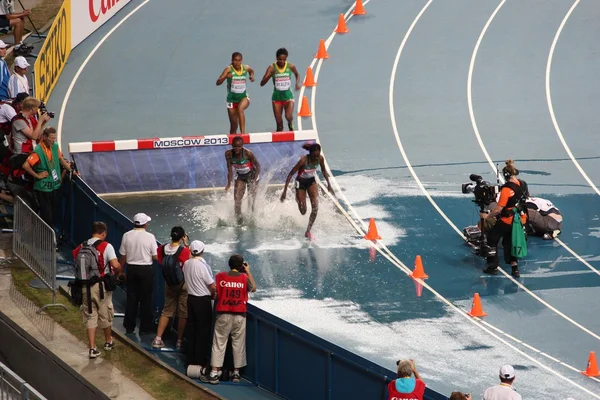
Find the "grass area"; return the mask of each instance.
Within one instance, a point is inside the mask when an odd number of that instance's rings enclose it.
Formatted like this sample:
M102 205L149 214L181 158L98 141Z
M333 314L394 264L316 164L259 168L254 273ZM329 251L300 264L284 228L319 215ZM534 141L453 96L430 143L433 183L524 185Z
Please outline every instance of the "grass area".
M34 7L30 16L31 20L35 26L38 30L45 26L48 22L54 19L58 12L64 0L42 0L39 5ZM25 30L35 33L34 29L30 21L26 17L25 22ZM20 5L17 5L16 10L20 9Z
M102 351L102 357L111 363L156 399L216 399L213 396L195 387L186 381L168 372L159 366L149 361L147 357L132 349L125 343L114 337L116 344L115 348L110 352ZM87 343L87 336L82 323L81 314L78 307L73 306L63 294L57 294L57 302L67 305L68 311L55 308L47 309L46 313L53 319L82 342ZM50 303L52 299L51 291L31 288L28 283L35 278L34 274L17 260L12 269L12 276L15 286L24 296L32 301L38 306ZM104 338L101 330L97 330L97 343L104 343Z

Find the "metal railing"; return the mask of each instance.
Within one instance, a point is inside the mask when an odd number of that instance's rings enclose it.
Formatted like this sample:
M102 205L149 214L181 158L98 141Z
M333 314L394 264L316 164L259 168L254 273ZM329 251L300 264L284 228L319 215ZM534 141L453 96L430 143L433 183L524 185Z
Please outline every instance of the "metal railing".
M38 392L4 364L0 362L0 400L45 400L47 399Z
M66 310L67 308L62 304L56 302L56 294L58 287L56 280L56 235L53 229L44 222L20 197L16 197L14 205L13 236L13 252L39 279L42 283L52 291L52 303L42 306L38 311L38 313L49 307L61 307Z

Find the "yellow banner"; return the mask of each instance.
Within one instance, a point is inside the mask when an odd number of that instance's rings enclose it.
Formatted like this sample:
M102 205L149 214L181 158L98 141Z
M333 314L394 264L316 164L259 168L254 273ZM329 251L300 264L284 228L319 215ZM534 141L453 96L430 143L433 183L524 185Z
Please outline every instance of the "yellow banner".
M39 53L34 65L35 85L35 97L45 102L47 101L61 74L68 60L71 50L71 0L64 0L63 4L56 17L49 31L46 39Z

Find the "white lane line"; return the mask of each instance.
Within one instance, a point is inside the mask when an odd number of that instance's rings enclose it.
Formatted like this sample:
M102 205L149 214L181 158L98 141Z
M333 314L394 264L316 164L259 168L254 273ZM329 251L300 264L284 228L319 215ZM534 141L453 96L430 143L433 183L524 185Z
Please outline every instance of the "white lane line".
M61 143L61 139L62 129L66 107L73 89L79 77L92 57L107 39L128 19L149 2L151 0L145 0L130 12L109 31L105 35L97 44L85 59L81 66L79 68L70 84L63 100L58 121L57 130L57 141L62 148L64 148Z
M467 81L467 98L469 114L475 135L482 150L492 169L495 172L496 168L482 140L474 115L472 99L472 78L475 62L479 48L487 30L496 15L504 4L506 0L502 0L491 15L480 34L475 46L470 62Z
M588 176L571 151L562 133L556 118L551 97L550 80L551 69L554 52L561 33L567 21L572 13L581 0L576 0L571 7L563 19L556 33L549 52L546 69L546 95L549 113L556 132L565 150L580 173L594 191L600 196L600 191Z
M531 361L569 383L599 399L600 397L591 392L543 364L520 349L500 337L490 330L486 328L486 326L511 339L520 344L524 343L523 342L507 334L494 326L478 318L472 318L462 309L456 306L426 283L419 279L417 281L421 284L441 301L468 320L468 321ZM338 189L338 195L341 195L348 208L354 215L356 219L349 215L345 208L339 203L338 199L331 195L320 180L317 181L324 192L336 206L358 233L360 236L365 235L366 223L356 211L343 192L340 188L327 163L326 168L330 173L332 182ZM395 256L392 251L380 241L375 241L374 246L379 253L395 266L409 276L412 271L404 263ZM414 26L420 17L429 6L433 0L429 0L417 17ZM298 116L298 126L301 131L302 120ZM312 104L311 105L314 116L314 97L311 98ZM313 130L317 124L313 117ZM318 66L319 71L323 60L319 60L320 62ZM331 36L326 45L328 47L331 42ZM317 60L316 59L311 64L311 69ZM569 366L570 369L577 371L574 367ZM548 357L548 359L554 360L556 359ZM358 224L362 224L362 228Z
M477 41L472 55L468 72L467 85L467 95L468 109L474 133L481 149L491 168L494 173L496 172L496 167L488 152L484 143L483 142L475 117L472 99L472 79L476 60L481 43L490 25L499 11L507 0L502 0L492 14L486 23ZM563 242L559 238L554 239L566 250L576 258L580 262L592 271L600 276L600 271L594 267L580 256ZM504 179L501 175L500 178L501 182L504 183ZM548 92L549 94L549 86L547 86Z

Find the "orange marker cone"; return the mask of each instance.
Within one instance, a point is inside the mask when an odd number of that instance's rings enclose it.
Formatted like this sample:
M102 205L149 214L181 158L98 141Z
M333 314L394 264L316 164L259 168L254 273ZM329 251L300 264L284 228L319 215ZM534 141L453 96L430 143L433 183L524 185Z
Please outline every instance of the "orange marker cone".
M473 300L473 303L471 311L467 314L473 317L483 317L488 315L488 314L484 312L482 306L479 293L475 293Z
M310 66L307 68L305 80L304 81L303 86L308 87L313 87L317 85L317 83L314 79L312 68Z
M298 116L303 117L310 117L313 115L312 114L309 107L308 100L306 96L303 96L300 112L299 111Z
M378 233L374 218L370 218L369 226L367 234L364 237L364 239L371 240L380 240L381 238Z
M600 371L599 371L595 353L592 351L589 356L588 362L586 370L581 372L582 374L587 376L590 377L595 377L600 376Z
M415 261L415 268L413 272L410 276L413 278L418 279L427 279L428 275L425 274L424 269L422 262L421 256L417 254Z
M325 41L322 39L321 38L319 45L318 51L315 57L315 58L320 59L328 59L329 57L325 45Z
M343 14L340 14L338 20L338 24L335 30L336 33L344 34L349 32L349 30L346 25L346 22L344 18Z
M354 9L352 13L354 15L365 15L366 13L365 8L364 10L363 4L361 0L356 0L355 8Z

